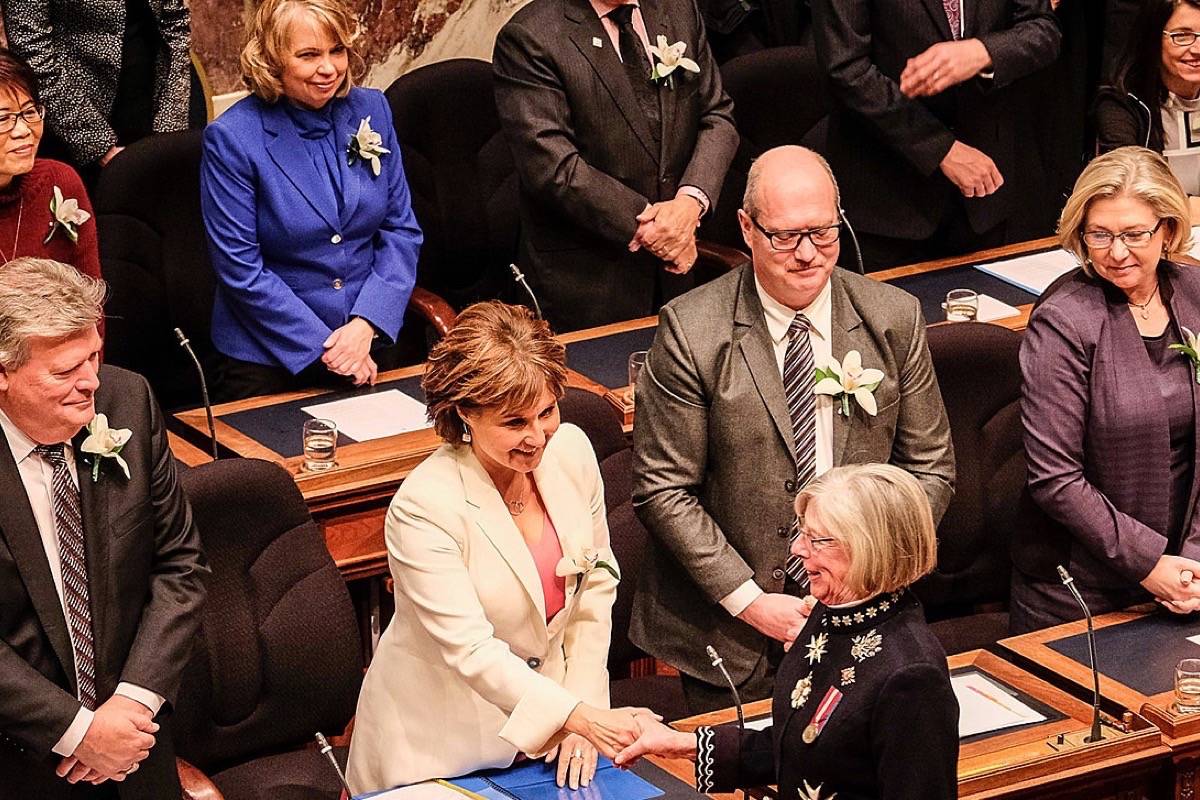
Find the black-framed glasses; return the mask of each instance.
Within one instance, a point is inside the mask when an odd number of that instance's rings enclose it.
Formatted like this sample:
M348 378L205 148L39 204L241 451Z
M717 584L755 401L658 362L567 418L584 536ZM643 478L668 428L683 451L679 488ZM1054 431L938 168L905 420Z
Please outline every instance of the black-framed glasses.
M807 237L815 247L819 247L831 245L839 239L841 225L840 221L824 227L801 230L784 230L770 231L764 228L754 217L750 216L751 224L767 238L772 250L786 252L795 251Z
M18 118L23 119L27 125L31 127L45 119L45 106L40 104L26 107L17 112L11 112L0 114L0 134L6 134L14 130Z
M1190 46L1195 43L1200 36L1196 31L1188 30L1185 29L1172 31L1164 30L1163 35L1169 38L1172 44L1179 47L1185 47Z
M1147 246L1152 238L1162 225L1163 220L1159 219L1152 229L1144 230L1130 230L1115 234L1108 231L1099 230L1085 231L1081 233L1082 240L1088 247L1102 250L1110 248L1116 239L1120 239L1127 249L1137 249Z

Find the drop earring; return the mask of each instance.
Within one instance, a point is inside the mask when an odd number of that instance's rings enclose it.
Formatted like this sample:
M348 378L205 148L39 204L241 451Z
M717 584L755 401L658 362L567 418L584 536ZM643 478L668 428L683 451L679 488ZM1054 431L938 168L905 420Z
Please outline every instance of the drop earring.
M469 426L466 421L460 415L460 421L464 430L461 435L461 441L468 444L472 442L472 437Z

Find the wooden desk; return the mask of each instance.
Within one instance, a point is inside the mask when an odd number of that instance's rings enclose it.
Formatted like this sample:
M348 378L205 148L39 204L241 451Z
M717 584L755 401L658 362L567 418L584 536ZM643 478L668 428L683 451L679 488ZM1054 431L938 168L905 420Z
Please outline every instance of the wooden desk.
M993 654L977 650L948 658L949 669L974 668L1042 702L1066 717L971 741L960 748L958 771L960 800L980 800L1000 798L1085 798L1089 800L1122 800L1158 796L1169 753L1156 728L1135 713L1122 713L1126 732L1100 743L1080 746L1058 745L1057 735L1085 734L1090 726L1091 706ZM679 730L691 731L702 725L724 724L737 719L733 708L674 722ZM659 766L694 786L694 765L686 760L654 759ZM769 699L747 704L743 712L748 720L771 714ZM774 794L756 790L751 796L770 797ZM712 797L733 798L734 794L719 794Z
M1101 666L1100 689L1103 702L1136 710L1160 730L1163 743L1171 752L1171 789L1168 795L1180 800L1192 800L1200 796L1200 714L1180 714L1172 709L1173 690L1146 695L1103 674L1104 657L1138 658L1136 653L1103 653L1098 654ZM1086 621L1080 620L1062 625L1000 641L997 645L1013 654L1018 662L1024 664L1069 688L1080 697L1090 698L1093 684L1090 668L1050 648L1049 644L1086 632ZM1158 612L1151 604L1095 617L1094 626L1097 630L1136 621Z

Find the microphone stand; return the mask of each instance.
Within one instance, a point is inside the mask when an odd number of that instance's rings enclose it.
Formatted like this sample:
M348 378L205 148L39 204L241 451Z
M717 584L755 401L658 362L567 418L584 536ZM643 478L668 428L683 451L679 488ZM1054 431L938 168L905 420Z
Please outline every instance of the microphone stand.
M194 351L190 345L190 341L177 326L174 332L181 346L190 356L199 378L202 400L205 410L212 448L212 453L214 461L219 459L218 444L211 404L208 393L204 371Z
M723 660L712 645L707 645L706 650L708 655L712 660L712 665L719 669L730 689L734 699L740 736L744 736L745 732L745 725L743 708L741 699L735 685L723 664Z
M538 299L527 282L526 277L515 263L510 263L509 268L513 275L515 282L522 286L525 292L532 301L535 313L538 318L542 320L543 316Z
M353 793L340 766L332 753L332 747L321 732L316 732L315 738L321 754L326 756L336 773L348 799L353 797Z
M1088 743L1102 741L1099 677L1092 614L1074 584L1074 580L1062 565L1058 565L1057 570L1062 582L1082 609L1086 617L1090 664L1092 672L1094 688L1093 705L1093 716L1090 734L1083 742Z

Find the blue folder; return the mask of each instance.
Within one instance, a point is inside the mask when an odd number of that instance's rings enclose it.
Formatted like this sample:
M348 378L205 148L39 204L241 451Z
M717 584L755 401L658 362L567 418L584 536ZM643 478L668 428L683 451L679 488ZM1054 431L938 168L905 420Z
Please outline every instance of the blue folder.
M589 787L574 790L556 785L556 765L539 760L531 760L506 769L484 771L445 781L489 800L647 800L663 795L664 791L630 771L616 768L609 759L600 757L595 776Z

